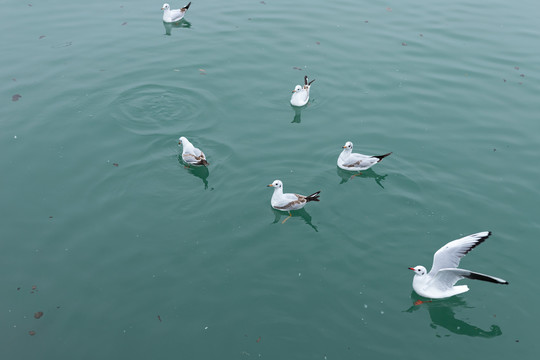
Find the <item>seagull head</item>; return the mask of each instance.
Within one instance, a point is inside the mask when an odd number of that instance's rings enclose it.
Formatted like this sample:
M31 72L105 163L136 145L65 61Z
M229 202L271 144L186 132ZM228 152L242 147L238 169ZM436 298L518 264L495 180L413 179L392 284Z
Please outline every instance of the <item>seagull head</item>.
M269 187L274 187L276 189L282 189L283 185L281 180L275 180L270 184L266 186Z
M348 140L342 148L344 149L351 150L353 149L353 143L349 141Z
M189 142L186 138L182 136L182 137L179 138L179 140L178 144L181 145L182 145Z
M294 90L291 92L295 93L301 90L302 88L302 86L298 85L296 85Z
M168 3L164 3L161 9L162 10L170 10L170 7Z
M425 267L419 265L413 268L411 267L407 268L415 272L415 275L422 276L426 274L426 272L427 272Z

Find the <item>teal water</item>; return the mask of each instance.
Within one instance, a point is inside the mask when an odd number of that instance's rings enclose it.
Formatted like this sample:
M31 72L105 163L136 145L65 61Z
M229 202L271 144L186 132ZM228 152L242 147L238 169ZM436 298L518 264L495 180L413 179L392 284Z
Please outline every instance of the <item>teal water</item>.
M538 300L538 176L540 46L539 4L533 1L475 3L464 1L263 1L194 1L181 26L166 28L161 21L160 3L137 0L87 3L59 0L45 3L5 1L1 17L0 156L0 272L0 353L4 359L242 359L259 358L320 359L475 358L480 359L535 358L540 349L537 342ZM430 266L433 253L447 241L488 229L494 235L463 259L460 266L509 280L509 287L467 280L472 291L450 299L413 306L411 265ZM282 225L286 215L271 209L269 182L281 178L286 192L311 193L321 189L321 202L309 204ZM354 141L356 152L393 155L356 178L336 167L337 156L346 140ZM209 169L186 169L179 161L178 137L183 135L206 151ZM298 113L288 104L292 88L306 75L314 79L310 103Z

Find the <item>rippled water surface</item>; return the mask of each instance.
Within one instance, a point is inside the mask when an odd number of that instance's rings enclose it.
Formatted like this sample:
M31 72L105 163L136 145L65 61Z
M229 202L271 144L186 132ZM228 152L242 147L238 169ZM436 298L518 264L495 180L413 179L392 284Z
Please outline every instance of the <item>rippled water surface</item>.
M0 353L4 359L345 359L454 358L500 359L537 357L540 286L537 281L539 176L540 6L536 1L351 1L193 1L183 23L168 27L161 22L161 3L145 1L71 1L25 2L8 0L2 5L0 77L0 216ZM450 299L417 305L409 266L430 265L434 251L450 240L487 229L494 235L462 260L462 267L508 279L509 287L467 280L472 291ZM287 214L270 208L271 190L265 185L281 178L286 192L311 193L321 189L320 203L311 203L282 224ZM336 160L347 139L363 154L394 154L359 176L336 167ZM186 168L179 158L178 136L185 136L208 155L209 168ZM314 80L308 105L296 110L289 105L291 90L306 76Z

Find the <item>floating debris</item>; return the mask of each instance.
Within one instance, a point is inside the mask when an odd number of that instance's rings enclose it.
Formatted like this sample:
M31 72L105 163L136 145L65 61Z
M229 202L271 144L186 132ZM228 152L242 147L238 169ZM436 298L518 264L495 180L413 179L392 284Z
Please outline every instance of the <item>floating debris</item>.
M423 37L423 34L421 33L418 35L421 37Z
M31 289L34 290L38 289L37 288L37 286L36 285L32 285Z
M301 71L304 69L294 66L293 65L293 69Z
M113 163L113 166L117 167L120 165L117 163Z
M402 46L407 46L407 43L403 42L402 41Z
M261 340L261 337L260 335L256 341L258 344Z
M265 5L266 4L265 1L260 1L261 4Z
M388 7L387 6L386 11L391 12L392 10L392 8Z
M34 318L39 319L43 316L43 312L39 311L40 312L37 312L34 314Z
M37 333L35 331L31 330L28 332L30 336L33 336Z
M121 25L123 26L127 24L127 22L123 22Z
M16 102L17 101L23 96L19 94L14 94L12 97L12 101Z
M162 320L160 316L161 315L157 315L158 320L161 322L162 322Z
M315 44L320 45L320 42L318 41L315 42L317 43Z
M525 75L524 74L520 74L520 77L525 77Z
M39 35L39 39L42 39L46 37L45 35L41 35L40 37Z
M515 70L519 70L519 66L515 66L514 68Z

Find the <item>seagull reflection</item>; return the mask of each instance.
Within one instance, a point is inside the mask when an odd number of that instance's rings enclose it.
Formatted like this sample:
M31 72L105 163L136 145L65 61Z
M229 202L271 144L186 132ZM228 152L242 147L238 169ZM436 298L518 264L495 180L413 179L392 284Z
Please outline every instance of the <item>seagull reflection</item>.
M318 231L317 227L312 224L312 218L307 211L303 208L299 210L294 210L290 212L292 218L297 217L301 217L305 222L308 225L312 228L317 232L319 232ZM274 209L274 208L270 207L270 209L274 212L275 218L273 222L272 223L274 224L280 222L282 216L288 217L288 213Z
M301 123L301 114L303 107L296 107L291 105L295 113L295 115L292 122L290 123Z
M172 28L190 28L192 24L184 19L181 19L181 20L175 23L169 23L163 22L163 24L165 28L166 33L165 34L170 36Z
M382 175L377 174L373 169L370 169L359 172L346 171L336 166L338 175L341 179L340 185L356 177L365 178L373 178L378 185L383 189L382 181L384 181L388 174Z
M208 189L208 182L207 178L209 177L209 171L207 167L205 166L186 166L182 159L182 158L181 154L178 158L179 163L190 173L196 177L200 178L203 182L204 184L205 190Z
M461 308L472 308L461 298L456 296L442 300L435 300L431 301L419 296L413 290L411 297L413 304L406 312L412 312L425 307L428 311L432 322L430 326L435 329L440 326L455 334L476 337L491 338L502 335L500 327L496 325L491 325L490 330L487 331L461 320L455 318L455 314L454 309Z

